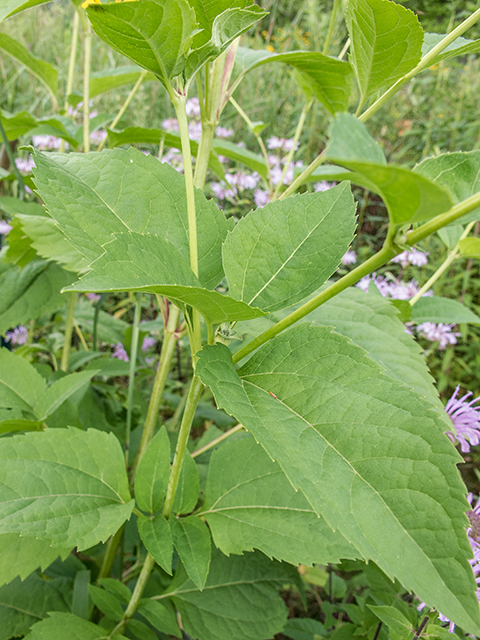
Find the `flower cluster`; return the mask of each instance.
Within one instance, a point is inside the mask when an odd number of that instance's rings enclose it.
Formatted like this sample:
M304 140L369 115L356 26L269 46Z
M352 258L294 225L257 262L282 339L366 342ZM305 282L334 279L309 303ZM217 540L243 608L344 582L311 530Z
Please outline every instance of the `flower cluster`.
M436 324L432 322L425 322L417 325L417 332L422 336L432 342L438 342L440 350L444 350L449 343L453 345L457 343L457 337L462 335L457 332L452 332L454 325L441 323Z
M419 267L426 265L428 262L428 258L429 252L423 252L417 249L413 248L403 252L394 257L391 262L400 264L402 268L406 268L410 264Z
M460 387L458 386L446 405L445 410L453 424L453 430L445 432L453 443L460 443L462 452L470 452L470 445L477 446L480 442L480 406L474 406L480 399L480 397L467 401L473 394L470 390L462 398L458 399L457 397ZM480 528L478 534L480 537Z
M12 345L19 345L17 346L23 345L27 342L28 336L28 331L26 327L21 324L13 329L13 331L7 331L5 334L5 340Z
M383 297L388 297L392 299L408 300L418 293L419 289L418 283L415 279L411 279L409 282L393 279L388 279L382 276L377 276L375 272L373 274L365 276L355 285L367 293L371 282L375 285ZM434 292L428 291L423 294L423 296L432 296Z
M10 232L12 228L10 224L9 224L5 221L0 220L0 235L6 235Z

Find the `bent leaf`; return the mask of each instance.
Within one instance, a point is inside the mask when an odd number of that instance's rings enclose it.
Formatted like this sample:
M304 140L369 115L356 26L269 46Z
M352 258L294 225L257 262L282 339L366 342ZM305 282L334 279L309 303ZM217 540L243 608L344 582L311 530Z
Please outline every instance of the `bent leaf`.
M49 90L56 102L56 97L58 81L58 71L50 64L32 55L21 43L4 33L0 33L0 49L4 51L23 65L41 81Z
M188 220L184 178L169 165L160 163L157 159L130 147L128 151L117 149L100 153L78 154L35 153L35 182L38 192L49 212L71 243L91 262L104 253L103 245L112 240L112 234L130 231L139 234L157 234L172 244L184 259L189 261ZM197 219L199 279L203 287L213 288L222 280L221 245L230 226L213 201L207 201L201 190L195 190Z
M303 324L284 332L263 346L237 373L232 363L230 351L223 344L205 348L200 354L196 372L204 383L211 386L218 406L235 416L280 465L295 488L302 491L315 511L357 548L364 558L375 562L391 577L397 577L407 589L412 589L428 604L437 608L466 629L480 629L480 617L472 572L468 560L471 556L466 532L464 488L456 468L459 456L443 434L444 426L425 401L399 383L385 376L374 362L367 358L364 351L330 329ZM391 548L403 549L402 555L391 554ZM410 469L409 484L405 483L405 468ZM403 562L406 553L411 561Z
M42 433L33 433L0 439L0 534L19 533L46 541L57 547L75 547L82 550L104 541L116 532L131 514L134 504L130 498L123 453L118 441L113 435L95 430L81 431L73 428L48 430Z
M44 420L50 415L73 394L83 387L86 386L93 376L99 372L95 371L84 371L70 374L54 382L39 399L34 407L34 411L39 420Z
M288 307L317 290L337 268L351 243L355 228L355 205L349 183L345 182L325 192L298 195L288 199L267 204L264 208L253 211L241 220L227 237L223 247L223 263L229 286L229 292L232 297L269 312Z
M462 37L459 37L449 45L432 60L431 65L436 64L442 60L451 58L480 52L480 40L473 41ZM425 33L424 42L422 48L422 58L428 53L440 42L446 37L447 34Z
M389 0L349 0L345 16L348 30L351 40L351 60L355 70L361 94L360 105L364 104L368 96L387 85L391 85L411 70L420 62L424 32L417 18L413 12L398 4Z
M465 323L480 324L480 317L464 305L457 300L434 296L433 297L425 296L419 299L412 307L412 322L419 324L425 322L456 324Z
M359 559L360 553L338 532L333 532L323 518L319 518L302 493L295 491L279 464L272 461L266 452L250 437L239 441L226 443L213 453L209 465L205 504L198 515L205 518L211 530L215 545L227 555L258 549L270 557L288 562L294 565L315 563L324 564L339 562L341 558Z

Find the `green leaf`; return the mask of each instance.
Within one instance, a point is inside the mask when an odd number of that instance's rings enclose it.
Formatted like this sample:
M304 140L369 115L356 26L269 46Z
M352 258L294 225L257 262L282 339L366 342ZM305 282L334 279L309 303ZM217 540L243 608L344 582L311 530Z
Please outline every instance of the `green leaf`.
M367 604L368 608L374 613L376 617L384 623L388 628L390 633L389 636L394 640L410 638L414 632L411 622L396 608L391 606L376 606Z
M244 60L245 70L241 73L244 75L252 70L273 62L279 62L290 66L302 73L302 79L307 82L311 91L330 113L342 112L347 110L352 86L352 66L347 62L335 59L318 52L304 51L296 51L285 53L275 54L268 51L258 51L250 50L239 47L238 54L239 58Z
M11 217L12 217L18 214L25 214L35 216L48 216L43 206L35 202L26 202L10 196L2 196L0 199L0 209L6 212Z
M455 224L453 225L449 225L438 230L437 233L442 241L450 250L454 249L461 237L464 231L464 227L461 225Z
M209 571L211 556L211 542L210 533L207 526L199 517L193 515L186 518L180 519L173 517L169 520L172 533L173 543L190 578L198 589L203 590L206 582Z
M105 253L91 265L92 271L66 290L87 292L140 291L148 293L157 293L166 297L178 305L186 304L198 309L203 316L212 324L217 324L222 322L252 318L264 315L260 309L251 307L245 303L219 293L203 288L187 263L173 245L159 236L137 234L129 232L114 235L114 240L105 245Z
M133 500L130 500L123 453L116 436L95 430L81 431L73 428L48 430L42 433L30 433L0 440L0 457L2 461L0 475L0 533L21 533L28 536L35 536L58 547L77 547L79 551L92 546L114 534L130 515L133 508Z
M379 194L385 203L391 222L396 225L427 220L450 209L453 203L448 191L417 172L402 167L385 164L383 154L377 144L370 137L363 123L351 114L339 114L333 122L330 134L330 141L327 153L328 160L350 169L353 173L346 176L349 180Z
M455 300L436 296L423 296L412 307L412 322L419 324L427 322L454 324L467 323L480 324L480 317L463 304Z
M97 608L105 614L109 618L117 622L123 619L124 612L119 602L115 596L105 590L91 584L87 586L89 594Z
M138 2L105 5L97 4L88 6L87 14L97 35L114 49L134 62L157 76L163 83L168 85L171 78L180 74L185 66L185 53L194 32L195 13L185 0L143 0Z
M44 134L59 137L67 141L74 148L78 146L77 141L69 135L65 126L65 122L71 125L71 121L67 118L59 116L56 118L36 118L26 111L13 114L0 110L1 119L7 135L7 138L11 141L19 137L27 134L34 135L39 135Z
M139 464L135 477L135 497L139 508L152 514L161 508L164 501L170 473L170 442L166 429L163 425L159 431L150 443Z
M175 169L151 156L147 156L132 147L128 151L117 149L100 153L72 154L35 153L35 181L38 191L48 210L70 242L91 262L104 253L103 245L112 240L112 234L130 231L134 233L156 234L169 241L180 253L185 260L189 262L188 219L184 179ZM196 190L196 207L198 239L199 278L203 287L213 288L222 280L221 245L230 226L213 201L207 201L200 190ZM130 2L115 7L137 4ZM155 4L150 0L146 4Z
M113 69L104 70L93 72L90 76L90 81L89 94L91 99L111 90L128 85L136 83L142 73L142 69L133 65L127 66L119 66ZM70 104L75 107L82 99L81 93L72 93L68 98ZM143 82L151 81L156 79L155 74L147 73Z
M50 64L32 55L21 43L4 33L0 33L0 49L7 53L23 65L43 83L52 94L55 101L56 99L58 80L58 71Z
M2 622L2 638L23 637L32 625L46 616L50 610L67 611L67 606L65 600L51 581L44 580L34 573L23 582L19 579L0 589L0 615Z
M40 317L57 309L65 304L66 296L60 293L61 289L71 283L72 275L67 272L57 265L40 260L33 260L21 271L14 265L8 265L0 261L0 290L2 294L0 298L0 334L12 327Z
M294 565L315 563L324 564L339 562L341 558L359 558L358 552L338 531L334 533L323 518L319 518L302 493L295 491L279 464L272 461L266 452L250 437L238 441L226 443L213 453L209 465L205 503L199 515L205 518L210 527L215 544L226 555L237 554L258 549L270 557L288 562Z
M476 258L480 258L480 239L473 237L468 237L459 241L460 257Z
M110 578L101 578L97 582L102 586L110 593L116 596L117 599L124 604L129 604L132 594L132 593L128 587L123 583L117 580Z
M51 612L50 617L34 625L29 634L25 636L25 640L64 640L67 638L70 640L106 640L106 630L88 621L69 613ZM125 636L117 634L111 635L111 640L128 640Z
M415 167L414 171L438 184L451 194L454 203L460 202L480 191L480 150L475 151L449 153L424 160ZM453 223L454 225L465 224L472 221L480 220L480 206Z
M283 629L287 616L287 608L275 591L287 582L294 582L292 567L271 561L259 553L227 558L218 551L213 551L209 574L203 591L199 590L190 579L182 566L178 570L170 587L163 595L172 599L181 616L185 631L200 640L257 640L261 638L270 638Z
M74 581L72 597L71 612L72 613L82 618L89 619L93 607L90 602L89 589L91 574L90 570L81 570L76 573Z
M173 504L173 512L179 514L193 511L197 503L199 495L199 478L197 466L194 460L188 452L185 452L184 458L181 470L178 484Z
M424 33L414 13L402 6L388 0L349 0L345 16L348 30L351 40L351 61L354 67L361 94L360 105L361 107L369 96L385 86L393 84L417 65L420 61Z
M290 618L284 628L284 635L293 640L317 640L318 637L324 637L326 633L324 625L316 619L306 618Z
M143 515L138 517L137 522L139 534L145 546L155 560L168 574L172 575L172 562L173 548L172 535L168 521L162 515L158 515L152 519Z
M383 374L378 365L368 358L363 350L330 329L303 324L284 332L264 345L237 373L232 365L230 351L223 345L203 348L195 373L211 387L218 407L234 415L280 465L295 488L303 492L315 511L357 548L364 558L375 562L391 577L397 577L407 589L412 589L425 601L465 628L479 629L480 614L468 558L471 554L465 532L465 515L464 489L455 466L459 456L443 434L444 425L421 397ZM400 555L392 554L392 548L404 550ZM404 561L406 553L410 560L407 565Z
M160 602L153 600L148 600L145 603L141 601L137 612L144 617L153 627L162 632L180 638L182 634L179 628L176 616L170 602Z
M129 127L120 132L112 129L108 129L108 134L109 146L112 148L123 145L128 144L142 143L158 145L162 139L166 147L173 147L181 150L181 139L179 134L173 131L167 131L162 129L135 127ZM208 166L216 175L222 179L225 177L223 166L214 153L210 153ZM197 158L198 150L198 141L190 140L191 151L193 156Z
M28 361L5 348L0 348L0 407L5 408L28 410L32 411L33 407L40 401L46 390L46 383L44 379L32 365Z
M0 21L12 16L25 10L32 7L48 2L50 0L0 0Z
M86 386L91 379L97 372L95 371L84 371L70 374L54 382L38 400L34 407L34 411L39 420L44 420L50 415L73 394L80 389Z
M36 250L31 246L32 242L30 238L25 234L21 222L18 218L15 218L10 221L12 228L8 236L8 241L7 250L5 254L5 262L14 264L15 265L22 269L37 256Z
M148 626L144 623L138 620L134 619L129 619L126 624L127 629L134 635L132 636L138 640L158 640L157 634Z
M451 58L480 52L480 40L473 41L462 37L459 37L449 45L440 53L435 57L431 64L436 64L442 60ZM422 49L422 58L428 53L441 41L446 37L447 34L425 33Z
M0 575L0 586L10 582L18 576L21 580L25 580L25 578L38 568L44 570L60 556L64 561L72 549L53 548L48 542L36 538L32 536L26 536L15 533L8 533L6 534L0 534L0 565L2 568Z
M101 342L114 343L123 341L125 332L129 326L127 322L104 311L100 310L98 318L97 330L98 338ZM91 334L93 333L93 327L95 308L92 303L83 299L77 301L75 309L75 318L81 328ZM105 371L102 361L100 359L98 368ZM94 364L93 369L97 369L97 363Z
M0 421L0 434L8 433L16 431L42 431L44 427L43 422L36 421L25 419L19 418L15 418L17 419L3 420Z
M298 195L283 201L272 202L241 219L224 243L223 258L231 296L269 312L290 306L316 291L337 268L351 243L355 228L355 204L348 182L324 192Z

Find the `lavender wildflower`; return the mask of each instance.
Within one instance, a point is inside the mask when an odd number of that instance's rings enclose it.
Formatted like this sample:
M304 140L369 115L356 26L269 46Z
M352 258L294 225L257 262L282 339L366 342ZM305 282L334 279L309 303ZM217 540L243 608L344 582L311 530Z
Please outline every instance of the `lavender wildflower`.
M269 203L270 202L270 198L267 192L263 190L259 188L255 190L254 195L254 200L257 207L262 207Z
M112 356L114 358L116 358L122 360L126 362L129 362L129 358L127 353L122 343L120 343L120 342L115 345L111 345L114 346L114 350Z
M169 130L174 130L178 131L179 129L179 125L177 119L173 118L168 118L170 119L163 120L162 123L162 128L168 131Z
M294 145L294 140L292 139L278 138L276 135L267 140L267 144L268 148L272 150L277 149L288 152L293 149ZM299 146L297 142L295 145L295 150Z
M146 352L147 351L151 348L155 347L156 343L156 339L155 338L150 336L146 336L143 341L142 346L142 351Z
M324 180L315 184L314 187L315 192L323 192L328 190L333 187L337 183L330 183Z
M414 296L419 290L417 281L413 279L408 282L394 282L390 285L389 290L390 296L394 299L404 300L408 300Z
M107 136L108 135L106 130L99 129L90 133L90 141L93 143L98 145L102 143L103 141Z
M356 263L357 259L357 255L355 251L351 250L348 250L344 255L341 260L342 265L351 265Z
M9 225L6 221L0 221L0 235L6 235L11 231L12 227L13 226Z
M201 111L198 97L194 97L187 100L185 105L187 117L197 117L201 115Z
M470 391L458 400L457 395L461 386L457 386L456 390L448 401L445 410L452 422L454 430L445 432L453 443L460 442L462 452L470 452L470 445L474 446L480 444L480 406L472 406L480 400L478 397L467 403L467 399L474 394ZM480 535L480 515L478 515L478 532Z
M361 289L367 293L369 289L370 283L372 281L379 291L382 296L385 297L389 294L390 285L384 276L377 276L374 271L371 275L371 279L369 275L363 277L356 285L356 287Z
M413 248L410 250L404 251L393 258L390 262L399 263L404 268L411 264L418 267L425 266L428 262L428 258L429 252L423 252L417 249Z
M453 345L457 343L457 336L462 335L457 332L452 332L453 324L448 324L440 323L437 325L431 322L425 322L417 325L417 333L419 332L431 342L439 342L439 349L444 350L448 343Z
M232 136L233 134L233 130L220 126L218 126L215 132L217 137L222 138L228 138Z
M5 334L5 339L13 345L23 345L27 342L28 336L28 331L26 327L22 325L18 325L20 326L14 328L14 330L10 332L8 330Z
M21 173L29 173L35 165L33 158L29 155L28 159L21 158L17 158L15 159L15 163L17 167Z
M101 295L99 294L91 293L87 293L86 296L90 301L94 302L94 303L99 301L101 297Z
M49 150L56 149L60 148L61 143L61 139L57 137L49 135L38 135L32 136L32 140L33 146L42 150ZM65 148L68 149L68 143L65 143Z
M189 135L190 139L195 140L200 140L202 133L202 126L200 122L191 122L189 125Z

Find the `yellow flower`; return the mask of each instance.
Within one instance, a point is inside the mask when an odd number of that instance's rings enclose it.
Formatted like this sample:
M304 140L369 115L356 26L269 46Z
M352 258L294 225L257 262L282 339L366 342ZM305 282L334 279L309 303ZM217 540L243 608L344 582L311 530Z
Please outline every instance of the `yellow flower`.
M272 45L268 45L267 48L267 50L271 51L269 52L274 52L275 50Z
M84 0L84 1L81 5L82 8L85 9L91 4L97 3L101 3L101 1L99 0Z

